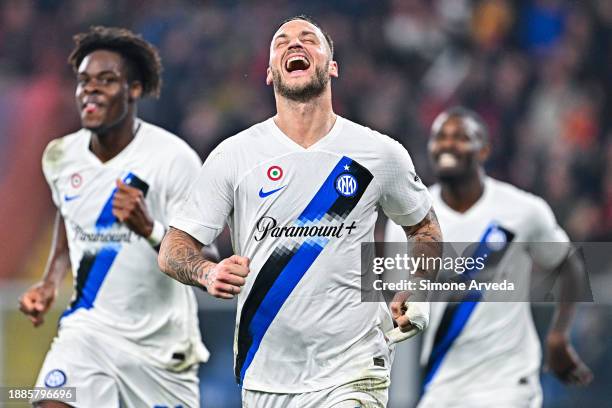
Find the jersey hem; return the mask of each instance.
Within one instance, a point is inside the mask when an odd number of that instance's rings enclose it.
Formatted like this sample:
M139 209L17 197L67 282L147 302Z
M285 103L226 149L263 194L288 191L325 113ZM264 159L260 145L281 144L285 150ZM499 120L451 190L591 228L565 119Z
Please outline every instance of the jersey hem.
M388 387L390 384L390 373L383 377L372 374L371 375L357 376L346 376L334 381L321 383L305 388L278 386L250 381L245 380L242 386L244 390L270 393L285 394L300 394L319 391L340 386L357 381L374 378L386 381Z

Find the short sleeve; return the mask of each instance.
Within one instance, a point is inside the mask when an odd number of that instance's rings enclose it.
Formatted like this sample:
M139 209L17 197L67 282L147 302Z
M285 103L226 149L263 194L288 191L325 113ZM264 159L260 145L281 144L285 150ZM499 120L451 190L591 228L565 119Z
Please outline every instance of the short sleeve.
M564 259L567 254L569 247L569 238L563 229L559 226L549 205L542 199L537 196L531 216L532 231L529 242L529 249L535 262L542 267L555 267Z
M410 156L404 147L397 142L391 140L387 145L384 162L380 174L379 182L381 191L380 204L385 214L395 223L402 226L411 226L421 222L432 206L432 200L426 187L417 174Z
M42 156L42 169L44 177L50 188L53 202L59 210L61 203L61 197L56 184L59 164L62 154L61 139L57 139L50 142L45 149Z
M166 203L166 220L172 220L178 213L181 206L190 192L190 187L194 182L202 165L200 158L191 148L186 148L184 153L177 155L170 165L168 172L169 185L167 190Z
M220 145L209 156L200 170L185 200L179 205L176 215L171 219L170 226L185 231L204 245L210 245L222 231L226 220L233 208L234 188L234 178L232 161Z

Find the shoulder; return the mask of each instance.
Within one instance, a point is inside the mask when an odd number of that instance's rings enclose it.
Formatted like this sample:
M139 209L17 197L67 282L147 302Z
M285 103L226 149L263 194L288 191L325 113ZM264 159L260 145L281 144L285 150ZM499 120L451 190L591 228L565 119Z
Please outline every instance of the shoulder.
M360 142L379 151L392 154L394 153L406 151L406 149L396 140L389 136L363 125L356 123L345 118L341 118L344 122L344 132L346 132L350 135L351 139L357 139L356 142Z
M51 140L44 149L42 157L42 165L44 172L48 174L51 173L58 172L73 156L82 154L78 151L78 147L84 142L84 138L88 137L88 131L81 129L73 133Z
M215 160L228 160L225 165L236 164L240 163L244 165L257 157L256 153L268 147L270 143L269 133L267 135L267 121L256 124L246 129L223 140L210 152L205 161L208 162Z
M512 208L516 211L520 211L527 220L529 220L531 225L535 227L544 224L548 224L554 221L555 217L548 203L541 197L527 191L519 188L509 183L504 182L488 177L486 182L492 191L492 194L501 205Z
M144 121L140 121L140 126L142 127L139 131L143 132L143 135L146 140L144 144L155 153L163 153L166 157L171 154L180 157L200 160L198 155L192 147L186 142L176 135L165 129L153 124Z
M540 208L544 206L548 207L548 204L540 197L525 190L519 188L509 183L488 177L485 182L492 191L495 197L501 201L503 200L509 203L518 204L527 208Z

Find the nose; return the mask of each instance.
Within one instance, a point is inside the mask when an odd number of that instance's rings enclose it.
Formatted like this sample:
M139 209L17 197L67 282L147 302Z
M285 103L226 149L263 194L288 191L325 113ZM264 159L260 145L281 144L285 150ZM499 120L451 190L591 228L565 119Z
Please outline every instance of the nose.
M294 37L290 42L288 46L288 49L299 48L303 48L303 44L299 38L298 37Z
M440 134L432 138L431 143L433 150L441 151L446 150L452 150L455 146L455 142L452 137L442 134Z
M90 79L86 81L82 87L84 93L89 94L93 93L98 91L98 81L94 79Z

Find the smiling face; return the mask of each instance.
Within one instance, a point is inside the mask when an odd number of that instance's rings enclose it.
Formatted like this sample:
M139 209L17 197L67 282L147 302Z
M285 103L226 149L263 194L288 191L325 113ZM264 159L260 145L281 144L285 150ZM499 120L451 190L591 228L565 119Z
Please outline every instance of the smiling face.
M125 119L133 102L140 97L142 90L140 82L134 81L129 84L127 68L121 56L116 52L105 50L96 50L87 55L79 66L77 74L76 100L81 119L82 127L98 133L103 133L117 125Z
M288 99L300 102L305 102L322 94L329 85L330 78L338 76L337 62L331 60L331 51L321 30L312 24L304 20L296 19L283 24L275 34L270 47L270 58L266 81L268 85L274 84L275 93Z
M451 116L443 113L433 122L432 133L428 146L429 155L435 175L439 180L444 181L462 180L477 176L480 169L489 154L489 147L483 138L477 122L472 118L455 115Z

